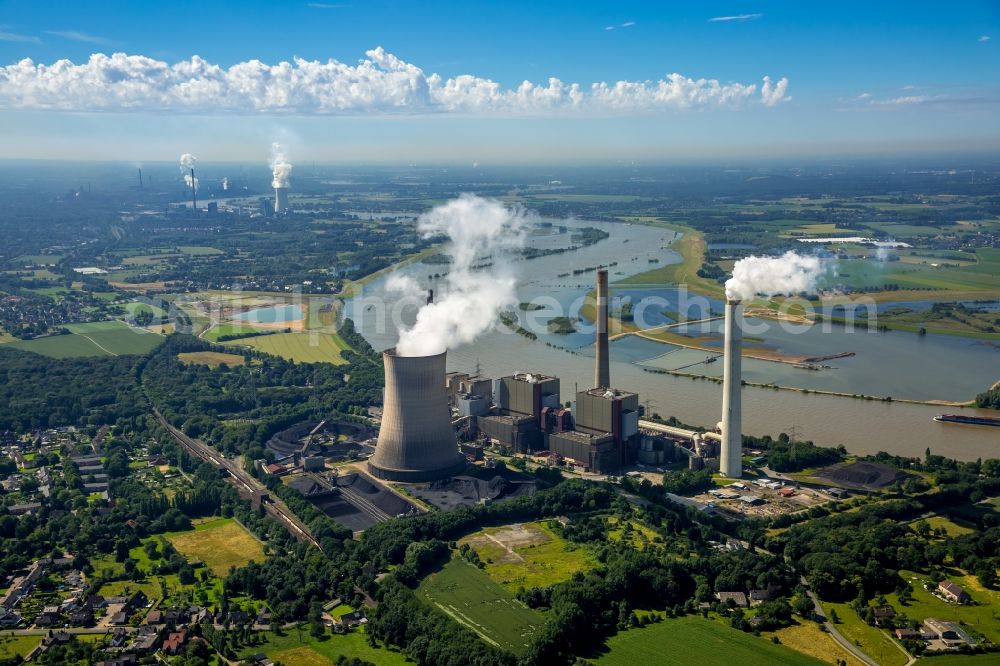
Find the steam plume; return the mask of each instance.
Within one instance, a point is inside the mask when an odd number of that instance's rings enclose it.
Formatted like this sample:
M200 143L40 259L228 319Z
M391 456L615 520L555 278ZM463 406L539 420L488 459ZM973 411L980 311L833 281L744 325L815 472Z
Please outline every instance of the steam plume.
M180 168L184 178L185 183L188 188L193 188L197 192L199 180L191 175L191 170L194 169L197 158L189 153L181 154L180 161Z
M433 209L419 218L417 227L425 237L447 234L451 244L446 250L453 262L441 297L419 309L414 327L402 331L396 349L401 356L419 356L432 355L470 342L496 324L498 313L503 306L515 303L515 277L504 260L506 251L522 246L525 238L525 228L531 214L520 208L508 208L498 201L467 194ZM387 282L387 287L413 296L420 291L414 280L402 278ZM472 271L475 258L492 253L492 265L488 270Z
M790 251L779 257L764 257L750 256L736 262L733 269L733 275L725 284L727 300L750 300L756 295L773 295L815 291L817 281L821 274L821 262L817 257L805 256Z
M277 188L288 188L290 184L289 178L293 167L287 160L284 147L279 142L273 142L271 148L271 158L269 162L272 169L273 178L272 187Z

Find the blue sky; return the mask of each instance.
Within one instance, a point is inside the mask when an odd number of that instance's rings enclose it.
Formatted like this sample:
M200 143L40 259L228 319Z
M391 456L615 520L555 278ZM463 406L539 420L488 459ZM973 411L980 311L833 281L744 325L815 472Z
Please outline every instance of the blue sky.
M326 2L36 2L1 0L0 6L0 121L10 134L0 147L0 157L63 157L75 159L166 159L191 151L203 159L250 159L265 154L272 140L286 141L295 158L322 161L660 161L792 155L885 154L1000 149L1000 2L687 2L408 2L333 0ZM296 58L342 65L231 73L232 66L256 59L269 66ZM124 53L175 66L199 55L205 62L152 73L147 60L106 60L84 67L94 53ZM54 72L48 67L64 58L81 68ZM10 68L26 57L33 67ZM525 79L536 86L516 94Z

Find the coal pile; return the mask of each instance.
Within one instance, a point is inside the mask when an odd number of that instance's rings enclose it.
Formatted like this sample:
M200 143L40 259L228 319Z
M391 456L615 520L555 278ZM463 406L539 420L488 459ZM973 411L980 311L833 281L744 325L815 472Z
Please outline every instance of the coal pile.
M443 510L449 510L463 506L473 506L482 502L501 502L522 496L534 494L540 487L539 482L528 478L517 478L513 479L498 475L488 478L460 475L448 479L432 482L420 487L412 487L411 492L417 497Z
M860 461L849 463L842 463L834 465L817 472L816 477L831 480L844 487L866 490L878 490L893 484L915 476L887 465L869 462Z
M359 443L373 436L371 430L364 425L345 421L326 421L317 434L318 439L333 440L326 443L312 442L302 451L307 436L323 421L311 420L298 423L273 435L265 445L274 454L275 460L282 461L300 452L306 455L322 455L334 461L346 460L352 457L357 458L366 453L371 453L372 449ZM346 438L340 442L340 437Z

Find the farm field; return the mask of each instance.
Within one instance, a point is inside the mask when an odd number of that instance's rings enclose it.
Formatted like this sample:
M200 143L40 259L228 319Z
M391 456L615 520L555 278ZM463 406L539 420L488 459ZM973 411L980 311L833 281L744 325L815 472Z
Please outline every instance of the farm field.
M178 354L178 359L183 363L187 365L193 365L197 364L204 365L214 368L224 364L230 367L241 366L245 364L244 356L222 352L204 351L198 352L186 352Z
M764 639L733 629L718 621L692 616L685 616L618 633L607 641L608 651L596 658L586 657L601 666L652 664L668 666L688 666L694 659L699 666L730 666L738 664L820 665L824 662Z
M476 633L487 642L516 654L522 653L535 633L540 629L544 621L542 614L529 608L515 599L513 595L475 566L463 560L453 559L439 571L430 575L422 581L418 589L418 596Z
M164 535L178 551L189 560L200 560L215 574L221 576L227 575L231 567L241 567L252 561L262 562L265 556L262 544L238 523L231 518L215 518L194 524L194 529L189 531L168 533Z
M307 363L325 362L339 365L346 364L340 353L350 347L336 334L311 332L309 333L293 332L254 337L229 342L223 344L246 346L251 347L259 351L298 362Z
M489 577L515 593L518 588L543 587L567 580L576 572L591 568L596 563L589 551L563 539L544 523L534 522L485 529L463 538L459 543L470 543L486 566L485 570Z
M52 336L32 340L9 343L9 347L37 353L55 358L125 355L132 354L139 355L148 353L162 342L163 336L140 329L131 328L118 320L80 324L69 324L64 327L72 333L69 335Z
M257 653L264 652L273 661L289 666L326 666L336 662L340 654L350 659L357 659L382 666L395 666L410 663L403 654L387 647L373 647L369 644L363 627L352 632L344 634L327 635L320 639L313 638L307 631L288 630L282 635L272 632L265 633L266 641L255 646L243 648L239 654L240 658L246 659Z

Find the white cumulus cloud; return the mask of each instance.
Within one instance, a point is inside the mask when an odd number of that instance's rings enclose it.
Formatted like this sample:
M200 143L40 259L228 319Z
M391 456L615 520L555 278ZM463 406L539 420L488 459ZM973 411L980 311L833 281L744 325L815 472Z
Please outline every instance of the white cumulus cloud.
M509 89L490 79L468 74L448 78L428 73L379 47L366 52L366 57L353 66L333 59L325 61L299 59L270 65L255 59L224 67L197 56L172 64L142 55L96 53L80 64L63 59L47 65L27 59L0 68L0 108L75 111L160 111L205 113L327 115L459 113L493 115L531 115L563 113L654 113L674 110L753 105L774 106L787 98L788 80L763 77L761 84L694 79L673 72L656 81L622 81L585 84L564 82L554 77L541 84L527 81Z

